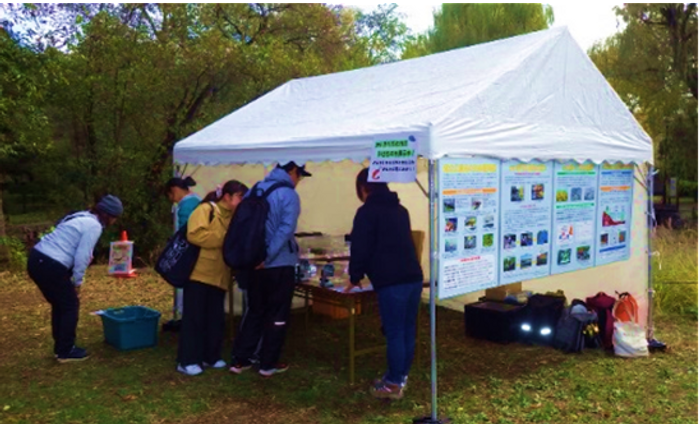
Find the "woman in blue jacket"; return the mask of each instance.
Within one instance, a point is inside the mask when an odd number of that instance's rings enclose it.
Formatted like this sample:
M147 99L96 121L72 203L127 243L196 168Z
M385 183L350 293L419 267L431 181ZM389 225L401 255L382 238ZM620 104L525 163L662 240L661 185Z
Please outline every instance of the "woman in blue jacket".
M396 193L390 191L386 183L368 182L368 169L364 169L357 175L356 186L357 196L363 204L355 215L351 236L351 249L349 269L350 281L346 288L346 292L359 285L362 279L367 276L377 294L383 331L387 342L387 356L388 370L382 379L376 381L371 390L374 397L397 399L402 398L413 359L416 341L417 317L423 283L423 274L413 243L409 213L401 204Z
M183 179L178 177L172 178L166 183L166 193L170 201L176 205L175 212L175 225L176 231L187 225L190 216L201 202L201 198L196 193L192 192L190 188L195 186L196 182L192 177L188 176ZM175 295L173 313L174 319L177 314L183 315L183 293L182 289L175 289ZM168 323L169 326L176 328L180 321Z
M115 196L107 195L88 211L74 213L67 216L31 250L28 260L28 273L52 308L51 318L55 358L61 363L84 360L88 358L87 350L75 346L76 332L79 313L79 294L85 272L93 258L93 250L104 228L114 223L123 212L122 202Z

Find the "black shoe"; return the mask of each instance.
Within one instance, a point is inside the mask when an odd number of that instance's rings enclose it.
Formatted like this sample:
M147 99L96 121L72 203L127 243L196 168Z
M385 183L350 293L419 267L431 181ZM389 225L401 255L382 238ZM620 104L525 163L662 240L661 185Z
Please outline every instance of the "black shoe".
M74 346L69 353L62 355L58 354L56 358L59 363L77 362L83 361L89 358L89 356L85 349Z

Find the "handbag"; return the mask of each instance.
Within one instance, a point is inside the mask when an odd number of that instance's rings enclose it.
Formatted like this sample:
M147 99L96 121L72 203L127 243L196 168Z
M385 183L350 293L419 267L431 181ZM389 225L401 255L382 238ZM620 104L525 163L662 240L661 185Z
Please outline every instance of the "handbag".
M648 343L645 330L641 325L637 324L638 320L636 303L622 301L617 304L615 310L615 318L613 336L613 346L615 355L629 358L649 356ZM630 299L634 300L630 295L626 294L620 299Z
M174 235L170 237L166 246L160 255L156 263L155 270L166 282L176 288L183 288L190 277L198 260L200 251L200 247L190 243L187 239L187 225L183 225ZM213 221L215 205L211 203L212 207L209 218L209 222Z

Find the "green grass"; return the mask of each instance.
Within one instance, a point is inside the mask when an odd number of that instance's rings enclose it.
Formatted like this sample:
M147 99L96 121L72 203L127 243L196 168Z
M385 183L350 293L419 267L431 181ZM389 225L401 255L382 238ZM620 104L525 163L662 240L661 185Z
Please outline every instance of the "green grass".
M664 228L658 228L653 241L653 249L655 253L653 264L653 274L655 294L655 307L657 315L670 314L687 314L694 315L697 319L698 307L698 230L671 231Z
M168 318L172 291L153 274L146 272L137 279L124 281L107 278L103 267L91 268L83 290L79 342L93 352L93 357L85 363L58 365L51 358L50 312L34 285L21 275L0 274L0 347L0 422L5 423L286 423L409 423L413 417L429 414L430 400L427 311L420 312L419 353L404 400L387 404L370 398L366 389L370 381L383 371L384 355L365 356L358 364L358 386L347 386L345 322L314 317L307 333L299 316L293 317L284 356L293 365L289 372L266 381L251 373L235 376L223 371L209 370L197 378L186 378L175 371L176 336L164 333L157 348L121 353L102 343L102 322L88 312L107 307L142 304L157 308ZM595 350L578 355L567 355L550 348L493 344L463 337L463 314L440 309L438 314L439 396L441 416L450 416L454 423L665 423L685 423L698 422L697 322L665 314L657 323L656 336L670 345L669 352L643 359L623 360ZM370 345L382 340L375 309L359 318L359 344Z

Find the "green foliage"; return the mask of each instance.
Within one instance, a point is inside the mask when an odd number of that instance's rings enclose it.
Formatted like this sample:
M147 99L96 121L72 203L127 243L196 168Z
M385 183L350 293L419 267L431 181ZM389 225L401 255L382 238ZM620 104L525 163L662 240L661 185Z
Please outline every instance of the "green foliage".
M327 73L394 60L407 29L393 4L368 13L317 4L39 4L31 6L7 6L16 28L39 19L51 28L32 38L18 36L28 48L20 48L5 34L9 46L1 46L2 50L16 51L51 70L51 78L27 67L23 75L42 77L43 85L35 84L40 95L25 102L32 107L41 99L44 126L26 124L33 130L51 130L55 147L40 160L22 162L25 177L8 188L15 194L32 184L34 194L63 210L86 208L107 192L122 198L126 212L115 228L108 229L101 241L98 253L124 228L134 240L139 258L148 261L171 233L170 207L161 186L172 174L172 151L174 143L291 79ZM32 131L21 129L21 136L28 137Z
M548 28L552 24L554 19L552 6L537 4L505 3L443 3L441 9L434 13L434 26L426 35L414 37L407 45L403 58L410 58L491 41L523 34Z
M698 25L697 6L693 4L640 4L630 3L620 8L616 8L616 12L626 25L622 32L591 48L588 54L655 142L657 166L663 170L673 171L674 175L684 179L697 180L698 135L697 130L697 73Z
M4 247L8 253L8 258L7 256L8 263L3 268L13 271L22 271L26 269L27 259L28 258L26 248L22 240L15 237L5 236L0 237L0 246Z

